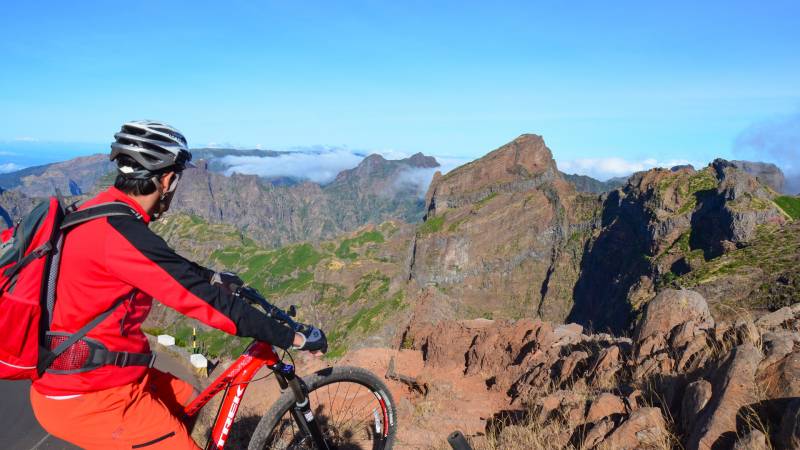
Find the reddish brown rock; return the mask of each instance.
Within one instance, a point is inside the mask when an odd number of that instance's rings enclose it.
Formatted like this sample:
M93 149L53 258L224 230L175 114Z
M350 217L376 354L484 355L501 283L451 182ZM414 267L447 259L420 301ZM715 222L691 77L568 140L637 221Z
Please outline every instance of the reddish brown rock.
M713 327L714 323L705 300L699 293L689 290L680 290L666 289L660 293L648 303L643 317L636 329L634 342L642 342L645 338L655 335L667 336L677 326L690 320L697 324L696 328L705 329Z
M589 358L589 354L583 351L573 351L563 359L558 380L560 384L573 380L581 375L581 369L585 364L586 360Z
M663 440L666 432L666 425L660 409L651 407L639 409L633 412L628 419L623 422L608 438L603 441L601 445L616 449L633 449L648 446L655 446L659 441Z
M582 450L594 448L603 441L614 428L614 422L609 419L604 419L594 424L589 430L579 448Z
M699 414L708 403L713 393L712 386L709 382L703 379L699 379L689 384L686 389L682 402L681 411L681 417L684 430L690 430Z
M736 420L739 409L756 401L755 388L755 374L762 355L756 348L749 344L745 344L735 348L715 375L712 381L712 398L698 416L687 441L686 450L708 449L732 446L736 431Z
M603 387L612 385L616 377L617 372L621 369L623 364L620 353L620 349L616 344L606 348L601 351L589 372L590 374L591 384Z
M610 393L601 393L591 404L584 420L589 423L594 423L601 419L618 414L624 414L626 410L625 405L622 399L615 395Z

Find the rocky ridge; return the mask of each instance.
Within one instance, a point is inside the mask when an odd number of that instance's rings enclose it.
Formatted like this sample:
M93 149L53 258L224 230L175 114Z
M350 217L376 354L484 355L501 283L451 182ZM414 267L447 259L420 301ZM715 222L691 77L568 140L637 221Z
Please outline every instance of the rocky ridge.
M356 168L341 172L334 181L324 186L309 181L282 187L268 183L253 175L234 174L227 176L211 171L207 163L199 162L197 168L185 170L181 187L177 192L173 207L173 212L195 215L212 224L234 224L255 240L268 247L278 247L295 242L331 239L340 234L353 231L369 223L376 224L392 219L414 222L422 217L423 205L417 184L403 181L406 174L439 166L434 158L418 154L402 160L387 160L376 154L366 157Z
M742 317L733 322L716 322L702 296L689 290L665 290L648 303L632 338L587 333L577 324L557 325L535 319L430 323L419 313L401 336L405 346L419 351L425 364L414 372L420 383L440 372L460 372L466 386L482 385L485 392L495 394L479 424L462 418L460 426L473 436L477 448L520 448L519 437L522 428L548 444L539 448L671 448L679 445L689 449L744 448L750 442L768 441L776 448L796 448L800 443L796 419L800 384L800 303L755 319ZM433 401L437 394L418 394L416 401ZM443 412L445 422L456 419ZM427 386L427 392L436 392L437 386ZM426 431L435 434L436 424Z

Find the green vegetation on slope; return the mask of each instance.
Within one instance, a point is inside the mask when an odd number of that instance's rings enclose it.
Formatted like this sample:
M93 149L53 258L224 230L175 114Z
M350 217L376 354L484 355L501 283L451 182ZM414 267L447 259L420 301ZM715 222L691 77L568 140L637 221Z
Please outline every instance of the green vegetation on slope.
M380 243L384 243L384 236L380 231L374 230L376 231L368 231L360 234L353 238L343 240L335 252L336 256L343 259L356 259L359 255L356 253L351 251L351 247L359 247L369 242Z
M794 220L800 219L800 197L790 196L781 196L774 199L775 203Z
M423 222L418 228L418 233L421 235L426 235L438 232L443 228L444 223L446 214L442 214L441 216L430 217Z
M717 258L707 261L696 258L700 265L685 275L672 277L674 284L686 288L693 288L703 285L710 285L718 282L735 283L737 279L748 280L755 276L762 284L747 299L748 305L735 305L756 308L773 309L791 304L800 292L800 228L799 223L795 222L786 226L766 225L760 227L756 238L749 245L729 252ZM745 281L745 287L751 285Z
M389 319L391 314L403 307L404 291L392 290L390 277L369 265L386 261L378 254L388 238L399 230L397 225L390 223L338 240L312 244L295 244L272 250L263 248L231 226L208 224L199 217L187 215L176 215L154 228L182 253L191 253L202 264L219 269L223 268L235 271L247 282L279 304L284 304L284 296L293 295L291 302L300 304L300 320L321 320L320 325L334 334L329 336L332 350L330 357L341 356L349 346L377 330ZM198 332L198 340L207 356L236 356L250 340L237 338L215 330ZM173 323L160 325L161 329L149 330L155 334L166 332L176 337L178 345L188 347L191 343L191 320L181 317ZM352 270L357 274L355 282L342 281L352 279ZM326 281L328 274L332 274L334 282ZM318 281L314 274L321 274Z
M379 329L381 325L385 323L388 315L401 309L404 305L404 291L398 291L390 297L367 303L364 307L360 308L351 318L333 329L328 335L329 341L331 344L329 351L326 357L331 358L338 358L345 354L348 348L346 342L355 335L358 336L364 336Z

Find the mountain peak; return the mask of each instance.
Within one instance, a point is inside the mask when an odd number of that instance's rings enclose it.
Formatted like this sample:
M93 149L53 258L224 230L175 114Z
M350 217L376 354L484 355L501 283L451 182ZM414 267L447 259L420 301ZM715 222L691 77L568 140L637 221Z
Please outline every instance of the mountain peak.
M512 141L492 151L483 157L459 167L440 178L436 178L440 194L463 196L485 190L489 186L503 186L523 182L527 183L544 175L546 179L561 178L551 152L546 146L542 137L534 134L523 134Z
M410 157L400 161L404 162L413 167L420 168L433 168L441 166L434 157L425 155L423 153L419 152Z

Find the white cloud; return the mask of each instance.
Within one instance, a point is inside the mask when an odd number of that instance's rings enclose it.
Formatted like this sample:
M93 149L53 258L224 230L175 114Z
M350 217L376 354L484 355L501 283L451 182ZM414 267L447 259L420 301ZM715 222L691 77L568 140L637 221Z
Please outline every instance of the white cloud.
M321 184L330 183L341 171L354 168L369 154L379 154L389 160L405 159L411 156L409 153L391 149L384 149L371 151L357 150L343 147L319 146L293 147L287 152L274 157L240 156L231 155L220 158L219 161L227 167L225 174L239 173L269 177L289 177L311 181ZM435 157L442 167L411 169L401 172L393 184L394 188L406 188L410 185L415 188L421 197L425 194L434 173L438 170L445 173L466 162L465 158Z
M0 173L7 173L16 171L22 169L23 167L17 164L13 163L0 163Z
M237 173L257 175L264 177L291 177L309 180L317 183L324 184L333 180L340 171L356 167L364 157L346 149L329 149L312 148L306 150L292 151L276 157L226 156L219 160L228 167L225 174Z
M688 164L692 164L696 167L702 166L702 163L693 162L683 159L660 160L653 158L649 158L641 160L633 160L617 157L609 157L607 158L582 158L565 161L558 161L557 165L562 172L587 175L600 180L606 180L610 178L630 175L635 172L651 169L657 167L669 168L675 166Z
M394 182L394 187L398 189L410 186L415 189L420 198L423 198L427 192L435 172L440 171L444 174L469 161L465 159L446 157L436 157L441 167L431 168L421 168L409 169L402 171Z
M8 151L4 151L0 150L0 156L20 156L19 154L14 152Z

